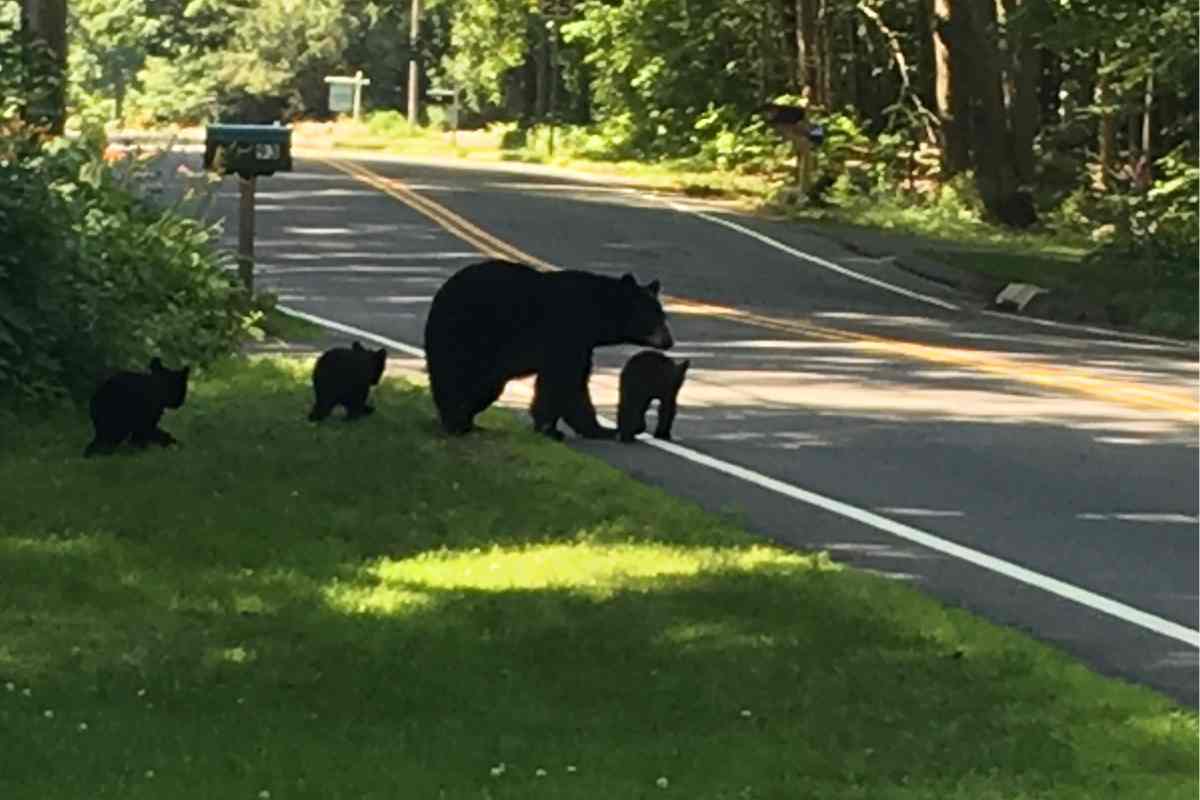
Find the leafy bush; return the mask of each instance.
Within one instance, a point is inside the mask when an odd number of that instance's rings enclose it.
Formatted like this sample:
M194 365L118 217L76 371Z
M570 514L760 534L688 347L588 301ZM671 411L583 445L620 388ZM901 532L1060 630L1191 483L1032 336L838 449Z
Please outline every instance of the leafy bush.
M232 257L214 249L214 230L171 209L155 209L139 197L135 185L143 168L133 163L113 168L102 159L102 140L42 140L35 134L14 124L0 143L0 256L0 396L16 405L45 403L66 396L85 398L100 377L116 368L142 368L155 353L170 363L205 364L233 350L253 318L246 300L229 267Z
M374 135L401 138L420 134L420 128L415 129L409 125L406 114L397 110L382 110L369 113L366 118L367 130Z

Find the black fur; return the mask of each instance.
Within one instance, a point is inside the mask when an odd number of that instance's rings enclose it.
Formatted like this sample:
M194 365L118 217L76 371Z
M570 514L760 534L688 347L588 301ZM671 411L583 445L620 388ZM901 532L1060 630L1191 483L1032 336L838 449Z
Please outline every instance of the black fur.
M557 423L562 418L579 435L590 438L613 438L617 431L600 425L588 390L594 347L626 343L666 349L674 344L659 299L659 282L639 285L630 273L615 279L583 271L539 272L526 265L492 259L464 268L447 280L434 296L425 327L426 360L435 404L445 432L459 435L474 429L473 418L497 400L510 379L537 374L532 412L535 430L560 439Z
M326 418L336 406L341 405L347 410L346 419L350 420L372 413L374 409L367 402L370 386L378 384L385 369L387 354L385 349L367 350L356 340L351 347L334 348L322 353L315 366L312 377L315 401L308 418L312 421L320 421Z
M623 368L620 377L618 420L619 437L622 442L633 442L636 435L646 430L645 415L652 400L659 400L655 437L670 441L671 429L677 410L676 399L690 365L690 360L676 361L656 351L642 351L631 358Z
M176 443L174 436L158 427L165 408L177 409L182 406L186 398L189 367L178 370L171 370L164 367L160 359L156 357L150 363L148 373L120 371L108 379L96 390L90 401L90 413L95 433L93 440L85 447L84 457L111 453L127 439L135 446L143 448L153 442L165 447Z

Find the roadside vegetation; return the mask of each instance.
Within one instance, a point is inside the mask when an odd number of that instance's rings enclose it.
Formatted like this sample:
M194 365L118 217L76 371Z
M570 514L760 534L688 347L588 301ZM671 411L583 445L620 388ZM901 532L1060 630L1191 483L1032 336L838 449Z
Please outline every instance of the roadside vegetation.
M1190 338L1197 335L1197 191L1197 8L1180 0L1069 2L1065 0L1005 0L1001 2L857 0L538 2L444 0L424 3L415 50L409 43L411 4L404 0L235 3L228 0L80 0L71 4L67 103L73 127L192 125L214 117L235 121L292 120L316 127L331 119L325 76L365 71L365 122L335 125L326 142L402 152L539 161L621 174L703 196L737 197L814 222L852 223L929 239L929 252L964 269L983 269L1082 295L1108 309L1112 323ZM761 112L769 100L803 107L824 130L808 195L789 192L793 154ZM407 65L414 56L420 65L421 120L414 130L405 121ZM425 102L429 88L458 88L463 105L457 136L449 136L447 107ZM17 2L0 0L0 41L15 24ZM987 258L963 257L987 242Z
M310 359L253 357L218 361L196 376L186 405L163 420L182 446L84 461L78 454L90 433L79 413L56 414L15 431L0 452L0 486L21 486L0 505L0 794L10 800L92 797L416 797L963 798L1193 798L1196 794L1197 720L1154 692L1098 676L1046 646L925 598L902 582L836 567L820 555L789 552L529 431L523 420L501 408L485 414L486 434L454 441L439 435L425 389L389 378L377 390L377 414L358 422L307 423Z

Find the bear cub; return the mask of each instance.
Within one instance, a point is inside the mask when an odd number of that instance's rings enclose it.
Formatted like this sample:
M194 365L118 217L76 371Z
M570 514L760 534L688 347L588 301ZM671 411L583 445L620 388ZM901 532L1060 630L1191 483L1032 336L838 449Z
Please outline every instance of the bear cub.
M634 355L626 364L620 373L618 421L619 438L623 442L633 442L636 435L646 430L645 415L652 400L659 400L657 427L653 436L667 441L671 440L671 427L677 412L676 399L690 365L690 360L677 361L657 351L647 350Z
M320 421L326 418L336 406L341 405L346 409L346 419L350 420L372 413L374 408L366 403L370 387L379 383L385 368L387 356L386 349L369 350L364 347L356 340L351 347L330 348L320 356L314 368L312 379L315 396L315 402L308 418L312 421Z
M91 398L89 407L95 434L83 453L84 457L111 453L126 440L140 448L155 443L165 447L176 443L174 436L158 427L165 408L179 409L185 401L190 367L174 370L165 368L160 359L156 357L149 363L149 373L126 371L118 372L101 384Z

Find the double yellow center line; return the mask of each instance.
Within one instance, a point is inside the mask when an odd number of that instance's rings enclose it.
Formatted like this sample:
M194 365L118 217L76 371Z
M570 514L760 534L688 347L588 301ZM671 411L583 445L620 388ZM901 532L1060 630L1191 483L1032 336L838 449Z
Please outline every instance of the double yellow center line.
M857 348L885 355L897 355L924 361L963 367L1017 381L1070 391L1093 398L1137 408L1184 415L1190 420L1200 411L1194 399L1134 382L1039 362L1025 361L982 351L922 344L816 325L802 321L758 314L731 307L667 295L663 303L674 313L702 315L783 333L854 344ZM480 228L468 220L413 190L399 180L382 176L353 161L321 158L321 162L345 173L402 202L490 257L526 263L544 271L554 271L560 268L530 254Z

